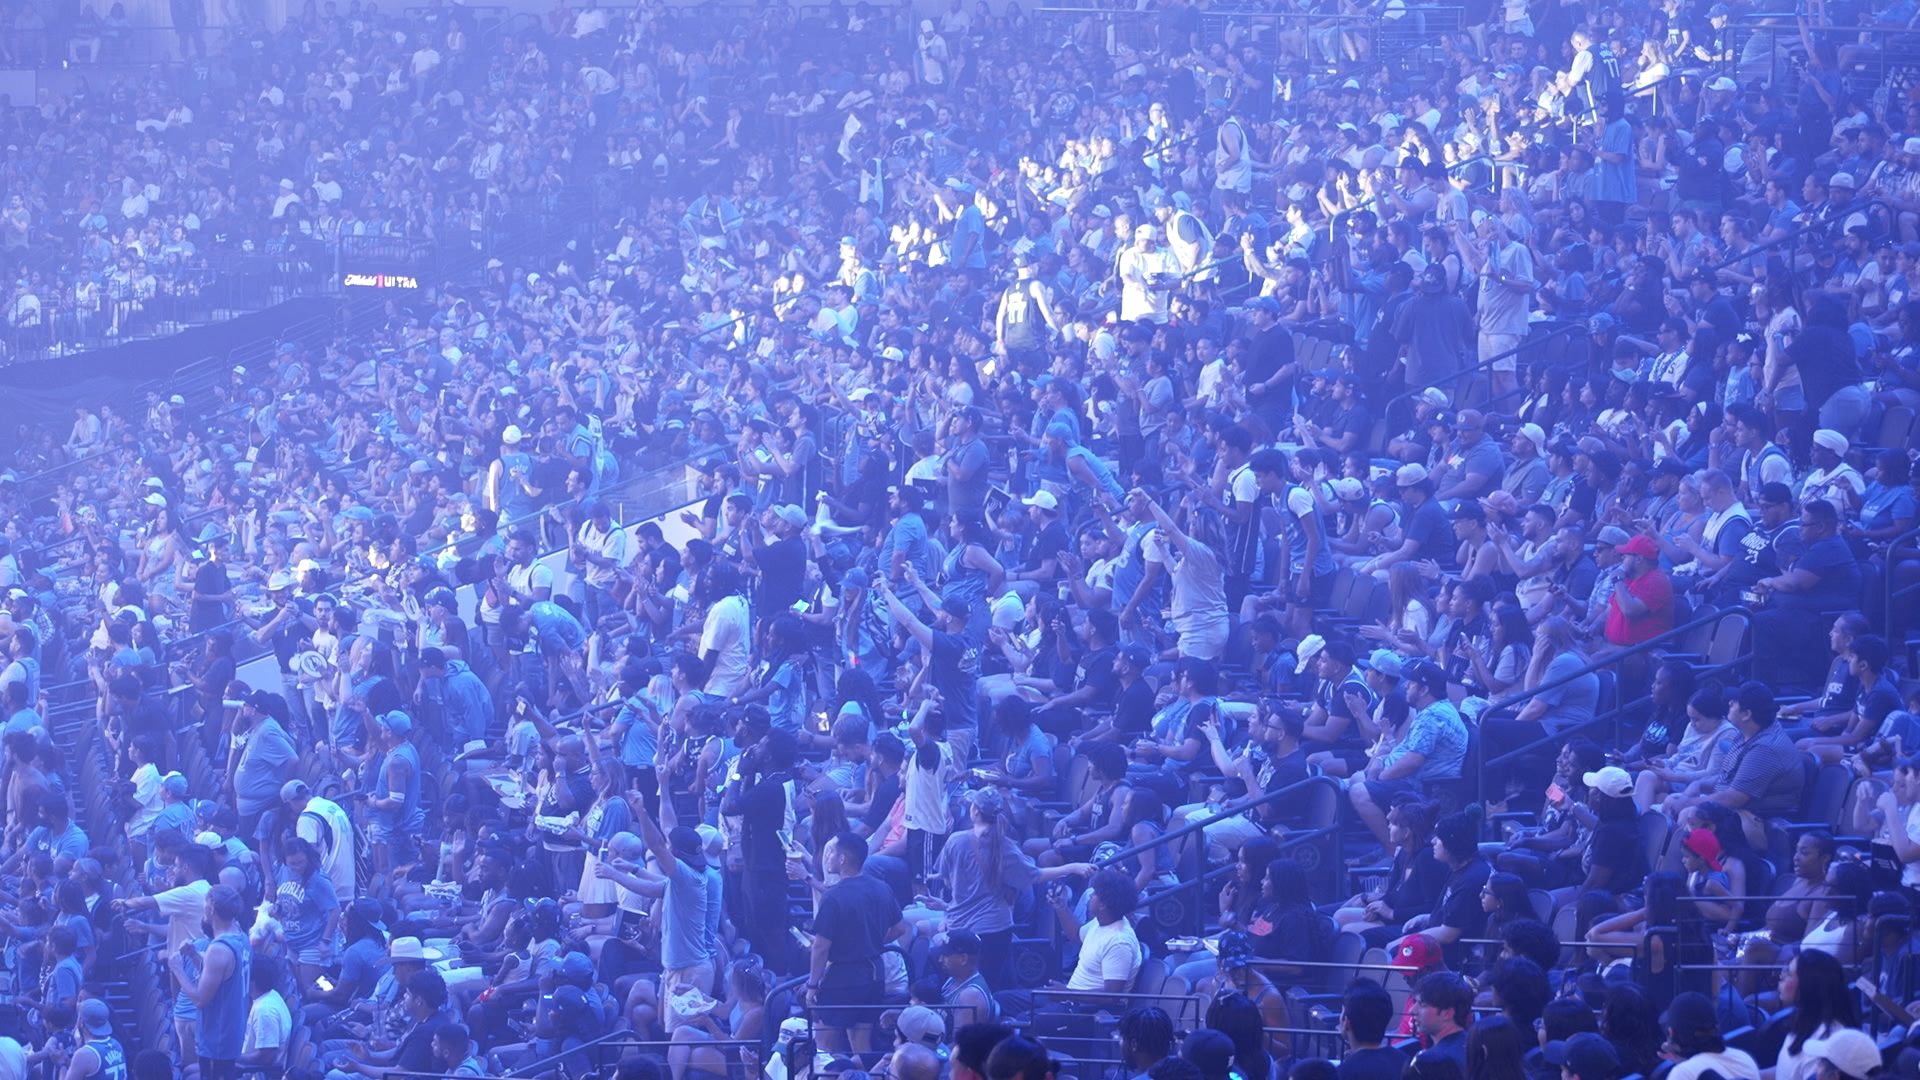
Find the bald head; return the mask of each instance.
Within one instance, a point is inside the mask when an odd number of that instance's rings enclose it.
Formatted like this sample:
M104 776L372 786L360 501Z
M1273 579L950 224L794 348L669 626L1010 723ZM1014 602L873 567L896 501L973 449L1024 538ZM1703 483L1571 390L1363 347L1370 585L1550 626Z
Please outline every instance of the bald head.
M910 1043L898 1047L894 1053L891 1073L895 1080L938 1080L941 1066L939 1059L933 1051L924 1045Z

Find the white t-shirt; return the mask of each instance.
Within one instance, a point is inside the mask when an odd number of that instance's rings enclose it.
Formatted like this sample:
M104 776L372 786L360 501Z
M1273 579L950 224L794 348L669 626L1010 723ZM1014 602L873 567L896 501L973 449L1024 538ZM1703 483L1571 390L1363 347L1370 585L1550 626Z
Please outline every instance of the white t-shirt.
M161 774L154 763L149 762L140 766L131 777L134 787L133 798L139 808L127 825L128 836L142 836L146 834L162 808L162 795Z
M212 886L212 882L203 879L163 891L154 896L158 912L168 919L168 951L177 953L183 944L200 936L202 922L205 917L205 900Z
M508 569L507 580L510 594L524 605L534 602L536 589L552 590L553 584L552 569L537 560L525 566L514 566Z
M1804 1048L1797 1054L1792 1051L1793 1039L1789 1039L1781 1045L1775 1068L1775 1080L1812 1080L1816 1076L1818 1059L1806 1053ZM1839 1026L1830 1021L1816 1031L1810 1038L1824 1040L1832 1036Z
M906 828L944 835L951 829L951 819L948 795L950 786L958 776L953 750L942 740L934 743L941 759L933 769L923 769L917 762L918 747L909 747L903 768L905 793L904 823Z
M747 601L743 596L733 595L721 599L710 608L703 625L700 644L700 655L715 654L714 664L704 688L706 692L730 697L745 691L750 686L751 624Z
M1905 819L1905 826L1909 842L1920 842L1920 802L1907 808ZM1902 864L1902 885L1908 888L1920 888L1920 860Z
M1091 920L1082 927L1079 958L1068 984L1069 989L1087 991L1105 990L1108 980L1122 981L1129 990L1143 960L1143 950L1130 921L1123 918L1110 925L1103 925Z
M291 1030L290 1011L277 990L270 990L252 1001L248 1017L243 1044L243 1054L250 1054L259 1049L280 1049L285 1047Z
M1698 1080L1708 1069L1716 1072L1725 1080L1759 1080L1760 1069L1748 1053L1735 1048L1730 1047L1720 1052L1696 1055L1674 1065L1668 1074L1669 1080Z
M611 560L615 566L605 567L589 564L582 574L587 583L603 590L608 589L617 581L619 570L629 563L630 539L627 533L619 527L610 525L607 531L602 534L589 519L581 525L578 536L581 547L592 553Z
M0 1080L25 1080L27 1073L26 1052L22 1044L12 1037L0 1036Z

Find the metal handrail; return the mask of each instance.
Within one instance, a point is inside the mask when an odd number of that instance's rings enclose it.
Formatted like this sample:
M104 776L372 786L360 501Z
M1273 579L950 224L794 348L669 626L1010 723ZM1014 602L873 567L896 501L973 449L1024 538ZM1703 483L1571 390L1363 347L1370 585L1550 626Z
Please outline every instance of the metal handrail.
M1331 777L1314 776L1229 806L1206 817L1190 822L1179 829L1165 832L1151 840L1121 850L1100 861L1100 865L1109 865L1159 847L1201 831L1208 825L1243 815L1245 811L1277 801L1282 797L1312 786L1330 786L1339 791L1338 782Z
M1544 692L1568 685L1575 681L1616 665L1621 659L1645 653L1672 642L1682 635L1731 615L1744 619L1750 632L1754 613L1744 605L1710 612L1653 638L1618 652L1608 654L1604 659L1590 663L1577 672L1500 701L1483 716L1483 720L1497 712L1508 712L1516 705L1531 700ZM1489 767L1504 764L1538 752L1545 747L1563 743L1569 735L1610 721L1616 724L1616 743L1618 720L1631 703L1617 702L1613 709L1573 727L1547 734L1542 738L1493 759L1483 761L1475 772L1474 781L1477 794L1484 799L1485 772ZM1751 659L1750 652L1721 666L1732 667Z
M1800 239L1810 233L1831 230L1837 222L1835 218L1825 218L1798 227L1771 239L1755 243L1746 251L1700 269L1704 273L1713 273L1749 259L1757 252L1769 250L1776 246ZM1889 215L1897 216L1899 211L1882 199L1874 198L1850 203L1845 213L1864 212L1876 206Z
M1494 363L1515 356L1529 349L1537 347L1564 335L1587 331L1584 322L1570 322L1536 338L1528 338L1518 346L1478 361L1475 365L1459 369L1454 372L1432 380L1428 385L1409 389L1391 398L1382 406L1383 413L1397 403L1416 397L1425 391L1467 376L1479 374L1489 370Z
M1920 582L1901 588L1896 588L1896 575L1894 571L1902 545L1912 544L1920 551L1920 526L1920 524L1893 538L1888 544L1882 583L1885 600L1882 613L1882 636L1889 641L1893 641L1894 617L1894 601L1904 596L1920 591Z

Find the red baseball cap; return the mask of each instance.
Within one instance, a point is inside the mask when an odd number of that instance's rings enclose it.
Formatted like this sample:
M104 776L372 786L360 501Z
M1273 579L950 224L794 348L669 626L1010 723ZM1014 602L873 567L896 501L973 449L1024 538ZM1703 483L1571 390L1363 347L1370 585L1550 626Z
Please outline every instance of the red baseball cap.
M1617 553L1635 555L1650 559L1658 557L1658 548L1650 537L1643 535L1634 537L1625 544L1618 547Z
M1402 938L1394 954L1392 966L1420 971L1441 964L1443 960L1441 947L1422 935L1414 934Z

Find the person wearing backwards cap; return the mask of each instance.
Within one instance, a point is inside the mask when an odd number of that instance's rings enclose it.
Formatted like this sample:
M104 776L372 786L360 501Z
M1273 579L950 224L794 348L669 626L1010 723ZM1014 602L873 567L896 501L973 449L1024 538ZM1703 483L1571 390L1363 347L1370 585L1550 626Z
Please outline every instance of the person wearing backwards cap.
M123 1046L113 1035L110 1009L106 1001L100 998L89 998L79 1002L74 1030L78 1044L71 1053L64 1076L68 1080L89 1080L97 1076L105 1080L125 1080L127 1074L127 1061Z
M521 428L511 424L503 432L501 454L489 467L484 490L485 506L500 515L503 527L531 516L537 509L537 502L544 491L532 483L533 459L521 449L525 436Z
M949 930L944 943L934 948L933 957L937 968L946 974L941 987L941 1001L956 1008L952 1014L956 1029L972 1023L993 1021L999 1017L999 1006L979 966L984 946L979 935L969 930Z
M1841 1028L1825 1038L1809 1039L1804 1045L1803 1056L1817 1061L1815 1076L1819 1080L1867 1080L1882 1068L1883 1056L1873 1037L1865 1032L1854 1028ZM1780 1080L1813 1080L1803 1070L1798 1078L1781 1076Z
M1604 638L1613 645L1624 647L1644 642L1670 630L1673 624L1673 592L1671 582L1659 565L1659 551L1652 538L1642 535L1633 537L1615 549L1621 560L1621 575L1610 595Z
M1663 1051L1676 1062L1667 1074L1669 1080L1698 1080L1710 1070L1724 1080L1760 1080L1760 1070L1753 1058L1745 1051L1727 1046L1723 1038L1713 1002L1703 994L1691 991L1675 996L1662 1020L1669 1036Z

